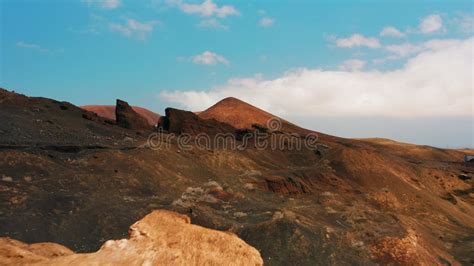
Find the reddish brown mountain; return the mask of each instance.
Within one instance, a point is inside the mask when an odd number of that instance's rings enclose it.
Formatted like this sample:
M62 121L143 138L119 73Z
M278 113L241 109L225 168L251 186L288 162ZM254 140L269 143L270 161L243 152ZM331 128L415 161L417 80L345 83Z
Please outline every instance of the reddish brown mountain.
M104 117L112 120L116 120L115 113L115 106L111 105L88 105L84 106L81 106L81 108L86 110L91 111L102 117ZM133 110L142 116L147 120L150 125L156 125L160 116L160 115L145 108L140 107L136 106L132 106Z
M281 121L281 130L296 133L307 133L309 131L271 114L250 104L233 97L227 97L204 111L196 113L200 117L204 119L214 119L221 122L227 123L237 128L251 128L255 123L273 129L278 128L275 120ZM272 121L272 125L269 125Z

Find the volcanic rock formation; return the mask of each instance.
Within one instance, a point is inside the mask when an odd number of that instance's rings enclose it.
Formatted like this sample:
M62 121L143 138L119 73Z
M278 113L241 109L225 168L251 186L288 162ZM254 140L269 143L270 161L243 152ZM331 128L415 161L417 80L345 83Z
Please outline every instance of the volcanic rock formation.
M109 240L95 253L75 253L63 246L52 243L41 243L28 245L9 238L0 238L0 264L11 265L132 265L263 265L263 261L258 251L244 242L232 233L213 230L191 224L188 216L164 210L156 210L131 226L129 230L129 239Z
M147 120L139 114L133 110L133 109L127 102L117 99L116 107L115 111L116 117L116 123L120 126L128 129L139 130L148 130L152 129Z
M84 106L81 106L82 109L90 111L95 113L99 116L112 120L116 121L116 117L115 112L116 106L110 105L88 105ZM160 115L145 108L137 106L131 106L133 110L145 118L151 126L155 126L157 123L159 119Z
M172 108L166 108L165 112L165 116L160 118L158 125L160 127L164 130L170 133L178 134L182 134L184 133L192 135L196 135L200 133L204 133L210 135L214 135L220 133L233 133L237 130L230 125L222 122L217 121L213 119L202 119L197 115L192 112L180 110Z

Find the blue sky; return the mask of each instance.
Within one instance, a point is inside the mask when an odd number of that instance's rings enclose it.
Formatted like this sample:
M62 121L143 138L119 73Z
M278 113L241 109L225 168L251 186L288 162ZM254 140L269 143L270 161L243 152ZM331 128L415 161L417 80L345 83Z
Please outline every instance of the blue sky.
M287 118L296 118L302 125L348 137L393 136L379 131L384 125L378 122L362 133L347 131L347 127L315 125L316 118L353 119L382 118L411 121L428 117L456 125L462 133L460 141L453 141L454 131L423 144L442 146L473 146L472 109L472 51L466 52L472 45L473 1L264 1L112 0L44 1L1 0L1 57L0 86L26 94L65 100L78 105L93 104L113 104L118 97L161 113L166 106L176 106L197 111L226 96L236 96ZM424 142L417 137L400 137L404 141ZM433 76L438 77L437 71L450 73L435 80L427 80ZM413 122L399 125L413 132ZM407 81L397 85L390 85L400 80ZM457 60L443 67L448 60Z

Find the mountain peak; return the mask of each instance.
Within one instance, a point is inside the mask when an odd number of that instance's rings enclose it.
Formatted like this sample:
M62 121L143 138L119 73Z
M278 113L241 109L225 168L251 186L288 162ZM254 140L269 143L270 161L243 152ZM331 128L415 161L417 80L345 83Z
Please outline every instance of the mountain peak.
M243 101L237 98L230 96L232 97L227 97L221 100L220 102L227 102L232 101L243 102Z
M234 97L227 97L218 102L204 111L200 112L198 116L204 119L212 119L229 124L236 128L250 128L255 124L259 124L263 126L266 126L268 122L274 119L279 119L281 122L281 129L289 132L298 133L308 133L309 131L292 124L270 113L239 99Z
M248 106L252 106L252 105L240 99L233 97L227 97L219 101L215 104L209 108L207 109L210 109L216 106L223 105L235 105Z

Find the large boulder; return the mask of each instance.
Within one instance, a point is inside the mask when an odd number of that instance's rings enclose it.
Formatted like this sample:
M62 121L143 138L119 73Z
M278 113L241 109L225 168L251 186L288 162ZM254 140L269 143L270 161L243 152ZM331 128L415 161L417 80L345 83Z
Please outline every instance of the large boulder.
M202 133L210 135L215 135L221 133L229 133L234 134L236 131L236 129L230 125L213 119L203 119L198 116L192 112L171 108L167 108L165 111L165 116L160 118L158 125L160 127L164 130L170 133L179 134L187 133L185 134L196 135Z
M109 240L95 253L75 253L60 245L52 243L42 243L29 245L9 238L0 238L0 264L13 265L264 265L259 252L232 233L213 230L191 224L188 216L164 210L156 210L131 226L129 230L129 239Z
M153 128L148 122L145 118L136 112L134 110L127 102L117 99L115 111L116 115L116 124L124 128L135 130L150 130Z

